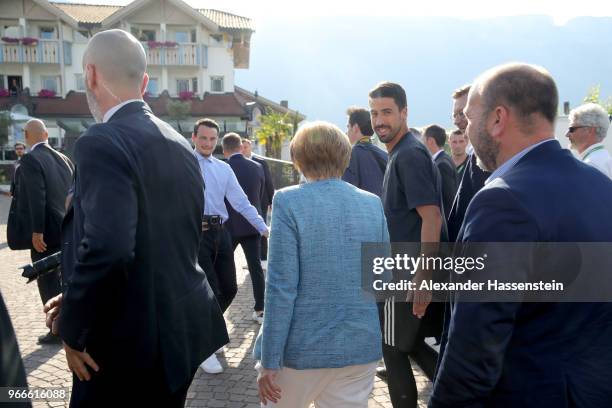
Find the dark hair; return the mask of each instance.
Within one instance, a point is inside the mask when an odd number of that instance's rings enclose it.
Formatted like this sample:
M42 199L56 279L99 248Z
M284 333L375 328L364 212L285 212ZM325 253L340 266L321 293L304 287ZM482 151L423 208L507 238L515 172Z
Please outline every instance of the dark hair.
M403 88L399 84L390 82L382 82L378 84L377 83L376 87L369 92L369 98L382 98L384 97L393 98L395 103L398 107L400 111L407 107L407 103L406 94Z
M540 114L551 123L555 121L558 110L558 91L554 80L550 74L541 68L526 64L508 64L494 69L482 85L481 94L486 113L500 105L505 105L513 108L524 121L528 128L532 122L531 114Z
M471 84L466 84L468 85L463 85L463 86L457 89L453 92L452 98L454 99L458 99L468 94L471 87Z
M371 136L375 133L372 128L370 114L368 110L364 108L356 107L350 107L346 112L349 117L348 122L351 127L355 124L357 124L361 132L365 136Z
M25 150L27 147L24 143L20 142L18 142L14 144L14 148L15 150L18 146L22 146Z
M204 118L197 121L196 122L194 126L193 133L195 135L196 135L200 126L204 126L210 128L216 129L218 134L220 130L218 123L213 120L209 118Z
M447 135L445 129L437 125L433 124L428 126L424 129L423 134L425 138L433 138L435 141L437 146L441 148L445 145Z
M222 140L222 146L224 151L230 152L234 152L240 150L242 143L242 139L238 134L234 133L227 133Z
M452 136L457 135L461 135L465 138L467 138L467 135L460 129L454 129L451 133L450 131L449 137Z

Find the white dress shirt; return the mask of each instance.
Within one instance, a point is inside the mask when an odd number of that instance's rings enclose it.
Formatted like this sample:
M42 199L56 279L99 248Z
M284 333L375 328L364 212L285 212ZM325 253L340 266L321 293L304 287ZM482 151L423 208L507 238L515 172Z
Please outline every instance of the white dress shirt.
M585 163L590 165L596 168L611 179L612 179L612 158L609 152L607 151L602 143L597 143L588 147L580 156L581 160Z
M131 99L126 101L125 101L109 109L104 115L102 123L106 123L116 112L124 106L130 103L135 102L143 102L143 100L141 99Z
M199 153L195 152L205 184L205 189L204 193L205 201L204 215L220 215L224 224L228 220L229 216L224 200L227 199L231 206L247 220L260 234L264 234L268 229L264 221L255 208L249 201L247 196L240 185L230 165L212 156L206 157Z

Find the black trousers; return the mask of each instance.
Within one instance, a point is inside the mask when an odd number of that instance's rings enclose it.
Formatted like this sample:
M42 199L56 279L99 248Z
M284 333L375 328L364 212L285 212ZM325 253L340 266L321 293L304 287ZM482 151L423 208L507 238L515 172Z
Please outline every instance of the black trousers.
M37 281L39 292L43 305L51 298L60 294L61 292L61 283L59 271L54 271L38 278ZM56 247L58 248L48 248L44 253L40 253L32 249L31 252L31 257L32 263L58 252L62 248Z
M417 388L411 365L410 358L412 358L423 370L428 378L433 381L438 356L436 351L427 345L422 337L417 339L411 351L407 352L400 351L399 348L383 344L383 356L387 372L389 393L393 408L416 408L418 405L418 395Z
M257 311L264 311L264 305L265 279L261 264L260 255L260 247L261 243L259 235L250 235L250 236L234 238L232 244L234 251L239 243L240 244L245 254L248 268L251 279L253 289L253 293L255 301L254 310Z
M265 236L261 236L261 260L263 261L267 261L268 244L268 240ZM268 217L267 208L262 208L262 218L263 218L266 225L268 221Z
M216 297L222 311L225 312L232 302L237 292L236 272L234 260L234 255L231 238L227 229L221 228L202 232L199 250L198 261L199 264L206 274L209 283Z
M163 368L160 365L146 372L122 372L118 369L113 368L107 369L101 368L98 373L88 370L92 376L91 381L80 381L73 373L73 384L70 401L70 408L88 408L93 407L97 408L120 407L149 407L180 408L184 407L189 386L191 381L184 385L174 392L169 389Z

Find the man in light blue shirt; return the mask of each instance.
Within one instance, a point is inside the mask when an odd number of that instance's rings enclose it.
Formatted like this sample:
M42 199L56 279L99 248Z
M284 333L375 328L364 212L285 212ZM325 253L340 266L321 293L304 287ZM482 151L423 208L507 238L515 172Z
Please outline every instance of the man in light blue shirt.
M219 133L219 125L211 119L200 119L195 123L192 138L195 148L195 155L198 161L206 187L203 192L205 199L205 203L202 226L202 233L198 258L199 264L205 273L223 312L229 307L237 292L236 273L231 236L224 224L229 218L225 200L253 226L263 236L268 236L268 228L256 209L249 201L229 164L215 158L212 154L217 144ZM219 373L223 370L214 354L202 364L202 368L208 373Z

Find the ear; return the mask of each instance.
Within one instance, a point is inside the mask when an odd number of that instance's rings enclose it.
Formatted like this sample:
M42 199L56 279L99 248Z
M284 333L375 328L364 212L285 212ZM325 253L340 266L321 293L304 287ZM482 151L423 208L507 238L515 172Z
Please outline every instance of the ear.
M407 121L408 111L408 110L407 106L403 108L400 113L401 117L404 122Z
M486 121L487 127L489 127L489 133L494 140L499 141L508 130L510 116L510 112L506 106L500 105L493 109Z
M141 91L141 95L145 95L144 94L146 91L149 79L149 77L147 73L145 71L143 78L140 91Z
M85 74L86 84L88 88L93 90L97 82L97 71L95 65L89 64L87 64L85 68Z

